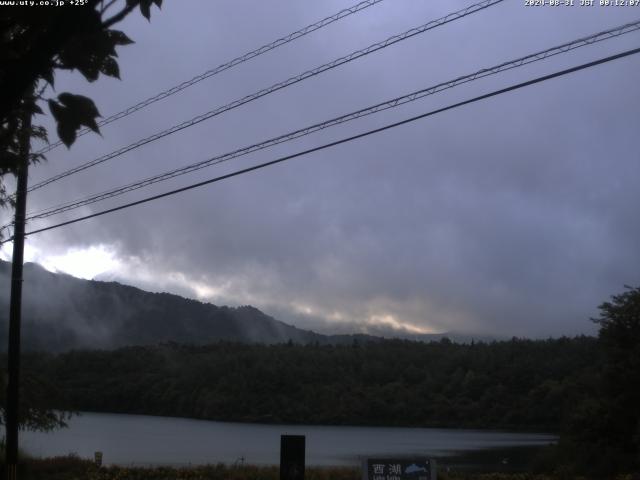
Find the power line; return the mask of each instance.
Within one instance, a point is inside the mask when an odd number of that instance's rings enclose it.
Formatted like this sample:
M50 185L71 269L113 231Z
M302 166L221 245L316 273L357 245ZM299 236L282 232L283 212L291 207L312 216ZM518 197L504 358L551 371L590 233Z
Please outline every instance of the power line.
M386 39L345 56L271 86L200 115L165 130L152 135L74 168L66 171L35 184L29 188L29 192L43 187L51 183L109 160L147 144L192 126L230 110L292 85L359 58L440 26L467 16L499 3L505 0L484 0L468 7Z
M308 135L315 132L359 118L399 106L462 84L535 62L588 45L623 35L640 29L640 20L616 27L557 46L487 68L423 89L362 109L242 148L196 163L160 174L123 186L78 200L65 203L29 214L28 220L45 218L133 191L166 180L240 157L269 147Z
M504 88L416 116L378 128L332 142L316 147L260 164L177 189L88 215L25 233L26 236L54 229L111 213L145 203L156 200L247 173L280 163L371 135L450 110L532 85L592 67L635 54L640 53L640 47L596 60ZM0 245L14 240L10 238L0 243Z
M384 0L366 0L338 12L319 21L262 46L254 50L244 54L192 78L180 84L159 93L106 118L98 123L98 126L103 126L125 117L154 103L184 90L204 80L247 61L277 48L324 27L341 19L356 13L383 1ZM36 153L43 154L63 144L62 140L51 144ZM76 135L81 136L92 131L88 128L83 128Z

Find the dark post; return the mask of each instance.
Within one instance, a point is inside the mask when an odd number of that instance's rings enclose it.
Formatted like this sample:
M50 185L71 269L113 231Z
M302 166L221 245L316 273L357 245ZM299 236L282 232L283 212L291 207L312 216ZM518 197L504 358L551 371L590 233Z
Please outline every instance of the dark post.
M281 435L281 441L280 464L280 480L303 480L305 468L305 436L299 435Z
M12 268L8 344L8 373L6 419L6 448L7 476L8 480L17 480L18 450L19 387L20 361L20 335L24 241L27 186L30 140L31 114L26 107L22 119L20 145L22 161L18 166L13 244Z

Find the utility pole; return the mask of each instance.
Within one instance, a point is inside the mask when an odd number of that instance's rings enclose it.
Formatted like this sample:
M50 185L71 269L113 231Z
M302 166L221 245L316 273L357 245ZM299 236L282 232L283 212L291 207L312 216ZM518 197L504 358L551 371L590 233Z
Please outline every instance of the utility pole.
M33 100L29 97L23 101L23 110L20 129L20 161L17 171L16 201L14 226L10 306L8 345L8 373L6 419L6 448L7 480L17 480L18 450L19 403L20 345L21 309L23 274L23 260L28 169L30 150L31 124L31 111L29 103Z

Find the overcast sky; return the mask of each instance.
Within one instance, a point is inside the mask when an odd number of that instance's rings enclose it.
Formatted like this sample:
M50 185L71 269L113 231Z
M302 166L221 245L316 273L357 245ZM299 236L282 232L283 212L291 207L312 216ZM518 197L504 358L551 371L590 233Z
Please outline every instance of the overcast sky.
M218 304L251 304L287 323L324 332L376 331L381 326L420 332L452 331L488 335L542 337L596 332L591 321L599 304L628 285L640 285L640 225L639 56L634 56L438 115L396 129L203 188L28 238L27 257L50 268L86 278L113 279L154 291L167 291ZM509 0L273 94L32 193L27 210L32 211L71 200L216 155L409 92L640 18L640 7L526 7L523 0ZM78 74L57 74L56 93L67 91L92 96L104 117L356 2L347 0L192 0L188 2L166 0L161 11L154 8L150 24L137 11L118 26L137 42L119 50L122 81L104 78L90 85ZM282 80L473 3L455 0L388 0L206 81L102 129L102 136L84 135L70 150L59 148L49 153L47 162L32 169L31 184ZM373 128L537 76L639 46L640 34L633 33L444 92L413 103L105 202L30 224L29 230L198 181Z

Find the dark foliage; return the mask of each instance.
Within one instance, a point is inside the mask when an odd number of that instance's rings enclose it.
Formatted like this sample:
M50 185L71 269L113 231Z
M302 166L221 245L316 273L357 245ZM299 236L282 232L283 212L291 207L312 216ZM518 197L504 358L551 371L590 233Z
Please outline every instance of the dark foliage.
M632 471L640 472L640 288L627 287L627 292L612 296L611 301L600 304L600 317L594 320L600 327L598 341L601 352L599 367L597 372L599 376L595 394L578 403L568 419L568 431L563 443L566 458L571 458L574 465L586 466L593 473L607 473L613 471L627 472Z
M0 180L5 173L16 173L19 156L19 140L22 133L25 115L42 114L38 101L46 100L57 125L57 133L64 144L68 147L75 141L78 129L84 126L98 133L96 119L100 115L92 100L84 96L63 92L55 98L44 98L43 94L47 85L54 86L55 70L77 70L90 82L97 80L100 74L120 78L116 47L133 43L124 33L111 27L123 19L137 7L148 20L152 3L161 7L162 0L129 0L104 2L99 0L87 0L84 4L73 7L52 8L7 7L0 9ZM30 137L47 141L46 131L41 127L33 127L28 133ZM0 205L9 202L4 187L0 182ZM31 156L30 162L41 160L43 156Z
M444 341L427 344L407 341L390 341L348 346L333 346L281 344L269 346L222 343L206 346L185 346L170 344L153 347L134 347L110 351L76 351L58 355L32 354L25 359L25 365L50 379L64 394L64 399L54 406L62 409L179 416L228 421L421 426L520 428L559 431L570 412L593 388L594 369L598 359L595 338L581 337L543 341L517 340L487 344L460 345Z
M161 7L162 0L138 0L112 1L88 0L81 5L53 8L45 6L31 8L25 5L7 6L0 9L0 207L14 204L14 199L7 194L3 176L9 173L16 175L22 162L33 163L44 159L43 155L36 153L27 155L32 138L48 142L47 132L42 126L32 125L31 118L35 115L44 113L38 102L46 100L57 125L57 133L67 148L75 141L78 129L84 126L98 133L96 119L100 115L92 100L86 97L65 92L59 94L56 99L43 97L47 85L53 87L55 70L78 70L90 82L95 81L100 74L119 78L116 47L133 43L124 33L110 28L138 7L143 15L149 20L151 4ZM50 410L47 405L48 398L42 393L49 389L42 378L26 376L21 386L22 402L19 421L22 428L47 430L64 425L65 414ZM4 387L0 389L2 397L6 394ZM0 397L0 405L5 405L5 399ZM0 231L0 240L5 232Z

